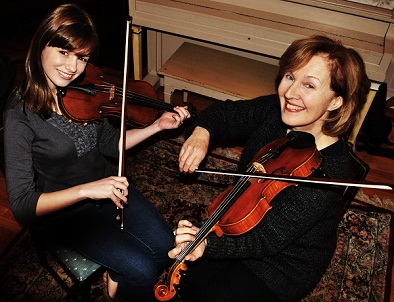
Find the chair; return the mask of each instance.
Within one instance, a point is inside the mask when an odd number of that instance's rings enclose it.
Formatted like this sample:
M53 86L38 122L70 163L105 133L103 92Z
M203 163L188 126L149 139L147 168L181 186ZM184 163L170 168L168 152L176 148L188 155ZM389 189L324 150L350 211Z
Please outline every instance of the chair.
M68 297L72 301L90 301L90 291L92 283L100 276L102 275L105 269L100 265L93 262L68 247L61 242L61 240L57 242L52 242L41 236L40 226L36 224L28 224L27 228L30 234L41 266L48 271L51 275L65 291ZM0 167L5 176L4 163L4 138L3 129L1 126L0 131ZM57 263L72 281L70 285L63 279L51 259L54 259Z
M348 179L354 181L363 181L368 173L370 169L369 165L359 158L354 151L354 147L353 147L352 143L348 142L347 144L349 156L349 175ZM351 186L345 188L342 198L344 202L343 208L341 213L342 217L350 203L354 200L355 195L356 195L359 188Z
M349 155L349 179L355 181L363 181L368 173L370 168L367 163L362 160L355 154L355 150L356 140L366 116L378 91L381 84L382 83L372 82L370 90L367 96L366 101L361 110L359 119L355 122L347 140L348 151ZM353 200L359 188L355 187L347 187L342 198L346 201L342 212L343 215L351 201Z
M380 83L372 82L370 91L369 92L365 103L360 113L360 117L359 118L354 125L349 137L348 142L351 144L352 148L355 148L357 136L359 133L366 116L378 91L381 84Z
M68 247L60 241L50 241L42 236L40 230L40 226L36 224L31 224L27 226L36 250L40 265L48 271L51 275L65 291L71 301L91 301L91 286L105 271L104 267L97 264L76 252ZM51 260L51 257L59 265L71 280L72 284L70 285L62 278L60 273Z

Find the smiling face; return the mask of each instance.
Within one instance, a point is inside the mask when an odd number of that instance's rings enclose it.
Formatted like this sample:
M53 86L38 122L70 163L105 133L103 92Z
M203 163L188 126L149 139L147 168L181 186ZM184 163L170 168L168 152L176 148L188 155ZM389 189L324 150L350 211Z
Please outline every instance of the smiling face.
M55 96L57 87L64 87L68 85L75 79L85 70L89 57L89 55L77 53L60 48L56 47L46 46L42 52L42 66L50 88L51 88Z
M304 66L298 70L285 72L283 77L279 85L278 92L280 100L282 121L294 130L309 132L317 138L322 135L322 128L324 121L328 116L329 112L338 108L342 105L342 97L337 97L330 87L330 68L328 60L323 56L317 55L312 57L310 61Z

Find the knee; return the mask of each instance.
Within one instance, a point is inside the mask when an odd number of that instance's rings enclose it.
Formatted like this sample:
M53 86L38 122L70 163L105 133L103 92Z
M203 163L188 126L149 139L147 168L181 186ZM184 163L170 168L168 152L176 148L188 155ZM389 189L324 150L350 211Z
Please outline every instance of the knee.
M161 249L161 250L165 250L167 251L173 248L175 240L175 237L173 231L169 228L171 227L168 227L164 229L166 230L162 230L162 234L161 234L159 242Z
M174 236L172 232L172 231L168 233L170 234L166 234L166 236L162 236L155 252L156 256L156 259L159 259L159 261L167 263L169 259L168 257L168 253L174 246Z
M138 256L134 254L134 258L131 254L127 261L124 261L120 270L119 273L130 286L137 287L141 287L154 285L157 280L158 274L160 269L158 264L156 260L151 256L143 255Z
M156 283L158 275L158 271L156 266L152 264L145 266L141 265L137 268L128 276L126 277L129 282L130 285L134 287L147 287L152 286Z

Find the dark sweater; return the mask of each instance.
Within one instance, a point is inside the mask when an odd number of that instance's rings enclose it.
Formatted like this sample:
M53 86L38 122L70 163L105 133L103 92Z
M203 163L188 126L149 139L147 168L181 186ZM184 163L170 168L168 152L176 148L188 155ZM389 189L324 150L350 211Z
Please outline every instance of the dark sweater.
M283 189L271 202L272 209L268 212L257 226L243 235L218 237L214 234L209 234L207 247L204 256L218 259L241 259L270 287L285 301L296 301L308 294L316 285L327 268L336 246L336 236L341 206L341 196L343 189L330 186L300 185ZM215 104L203 112L185 135L189 135L196 125L206 128L210 132L211 140L230 139L247 139L246 145L240 161L240 170L244 170L253 157L263 146L272 141L286 136L286 128L281 122L278 96L274 95L245 101L228 101ZM340 140L332 145L320 151L323 159L320 166L322 171L331 178L344 179L348 174L348 160L346 146L344 141Z
M39 197L43 192L50 192L93 181L112 175L116 175L113 165L108 162L104 155L118 157L119 130L115 129L105 120L101 123L86 126L69 123L65 117L54 113L47 121L23 106L22 102L18 101L19 95L15 93L13 103L5 112L4 141L5 148L6 182L10 207L16 218L25 221L37 221L36 208ZM89 202L81 202L73 207L69 207L67 211L81 207L90 206Z

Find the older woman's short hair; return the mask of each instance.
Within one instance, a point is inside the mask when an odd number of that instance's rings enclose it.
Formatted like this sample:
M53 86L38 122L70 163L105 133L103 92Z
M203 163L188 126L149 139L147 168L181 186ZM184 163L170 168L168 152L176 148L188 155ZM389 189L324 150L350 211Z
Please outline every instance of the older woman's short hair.
M326 135L335 136L347 135L357 119L359 118L360 112L365 101L370 88L370 81L366 73L364 62L359 53L354 49L343 46L341 42L333 40L324 36L312 36L307 38L296 40L290 45L281 58L280 62L279 77L282 78L285 73L289 71L294 71L306 65L314 55L321 55L328 60L331 73L330 78L331 84L331 88L335 95L343 97L343 105L336 110L330 112L329 116L324 125L322 130Z

